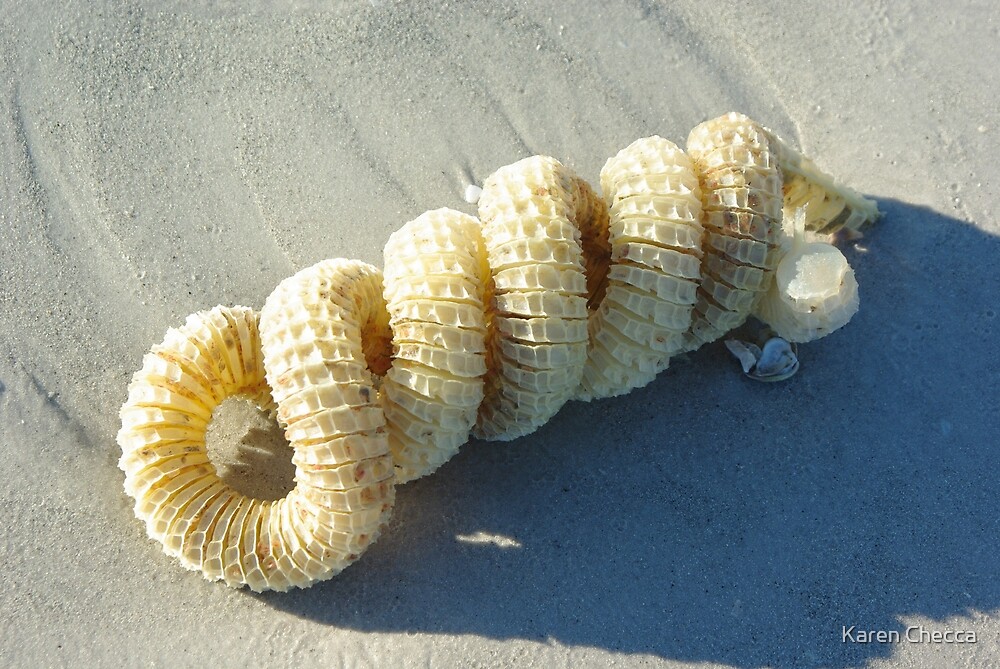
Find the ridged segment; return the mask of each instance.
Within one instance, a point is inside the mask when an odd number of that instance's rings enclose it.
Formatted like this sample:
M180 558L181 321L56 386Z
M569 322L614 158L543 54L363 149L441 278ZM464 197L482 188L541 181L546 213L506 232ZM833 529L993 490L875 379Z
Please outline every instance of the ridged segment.
M393 364L382 384L382 400L389 429L388 436L398 482L405 482L428 474L452 457L468 438L483 397L483 377L487 370L485 353L487 325L485 298L490 277L478 219L446 208L423 213L393 234L385 248L385 295L393 337ZM451 264L443 265L437 260L447 253L453 258Z
M783 174L783 205L785 217L791 219L799 208L805 210L804 230L831 239L841 230L849 237L858 237L863 226L876 222L880 215L876 202L841 184L823 172L809 159L781 139L772 131L765 129Z
M352 563L379 534L394 501L394 481L385 416L376 387L376 378L389 367L391 334L384 300L382 274L378 269L357 260L325 260L283 281L268 298L261 315L261 335L264 363L286 437L295 451L296 487L285 499L297 512L279 510L296 524L291 530L302 536L322 537L321 527L344 527L342 539L320 551L325 570L321 578L328 578Z
M497 170L485 183L478 205L489 266L493 275L488 348L489 369L485 378L485 393L474 434L482 439L507 440L528 434L546 422L572 396L580 382L587 339L588 299L603 289L607 222L606 208L587 184L554 159L537 155Z
M701 183L705 225L703 279L698 289L694 315L690 330L684 335L684 350L692 350L717 339L730 330L741 325L750 314L754 304L772 283L782 216L782 177L771 147L770 137L765 129L741 114L731 113L697 126L688 136L687 149L698 170ZM761 272L758 279L753 270Z
M699 266L702 231L700 187L690 160L675 144L657 136L639 139L607 162L600 176L610 214L609 227L610 263L605 294L590 317L588 358L577 398L585 400L618 395L647 384L668 365L669 358L679 347L682 334L688 327L700 275Z
M161 542L166 553L178 558L185 567L202 572L207 578L258 590L283 590L332 576L353 559L351 554L325 554L321 566L308 562L300 551L293 560L284 550L290 536L292 543L304 541L295 520L277 516L300 493L305 481L330 464L306 450L303 456L314 465L298 468L299 485L280 503L248 498L222 482L208 456L204 437L215 406L230 396L246 397L267 413L275 409L265 374L256 314L246 307L219 308L191 315L182 327L168 331L163 343L153 347L130 385L129 398L121 411L122 426L117 439L123 451L119 464L126 474L125 489L135 500L135 514L145 522L149 536ZM315 374L296 385L296 375L286 372L280 382L273 380L287 398L315 392ZM323 415L322 401L300 403L296 411L278 412L298 427ZM307 482L321 487L358 489L353 477L331 475ZM384 481L392 475L384 447L381 452ZM360 530L368 533L381 522L381 513ZM287 358L309 360L313 356L301 350ZM309 340L304 328L296 334ZM391 503L389 492L382 497Z

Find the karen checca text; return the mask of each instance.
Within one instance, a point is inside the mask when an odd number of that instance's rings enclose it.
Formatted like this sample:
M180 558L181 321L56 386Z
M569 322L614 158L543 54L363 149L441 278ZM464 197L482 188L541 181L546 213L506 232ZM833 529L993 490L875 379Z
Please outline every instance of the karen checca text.
M904 642L909 643L958 644L973 643L977 642L975 630L929 629L921 625L911 625L902 630L886 630L862 629L856 625L842 626L841 631L842 642L863 644L874 643L897 643Z

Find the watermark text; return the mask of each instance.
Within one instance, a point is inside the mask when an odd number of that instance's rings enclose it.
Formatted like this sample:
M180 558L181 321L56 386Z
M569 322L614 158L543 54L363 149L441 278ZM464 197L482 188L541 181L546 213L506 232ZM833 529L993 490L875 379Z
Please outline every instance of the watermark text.
M841 634L843 643L857 643L861 644L876 643L929 643L954 644L977 643L976 630L958 630L948 629L944 630L928 629L921 625L910 625L904 631L892 630L859 629L856 625L842 626Z

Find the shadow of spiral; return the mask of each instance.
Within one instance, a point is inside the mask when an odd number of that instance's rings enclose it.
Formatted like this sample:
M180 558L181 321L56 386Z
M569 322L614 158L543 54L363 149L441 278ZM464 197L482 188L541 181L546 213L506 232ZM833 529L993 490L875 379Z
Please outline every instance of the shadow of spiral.
M945 630L1000 606L998 541L1000 537L1000 470L995 449L974 435L999 429L997 412L984 412L968 398L988 395L998 370L982 363L996 326L997 303L981 270L1000 258L1000 240L931 210L891 200L878 203L886 216L868 238L845 250L862 286L862 310L844 330L800 349L802 371L782 384L757 384L744 378L720 342L674 364L653 383L622 398L569 405L536 433L506 445L471 442L436 474L399 488L391 526L361 562L331 581L303 591L258 596L273 607L334 626L367 631L401 631L535 640L739 667L859 666L894 652L892 644L844 643L841 626L903 632L912 617L929 617ZM966 265L949 266L955 244L966 250Z

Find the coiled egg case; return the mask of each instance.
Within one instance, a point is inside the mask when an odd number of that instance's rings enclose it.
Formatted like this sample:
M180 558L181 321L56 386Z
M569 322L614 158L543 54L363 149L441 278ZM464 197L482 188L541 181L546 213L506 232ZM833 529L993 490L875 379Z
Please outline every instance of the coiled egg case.
M686 152L659 136L639 139L607 161L600 175L604 198L555 158L536 155L499 169L484 182L477 218L445 208L424 213L393 234L384 249L385 273L360 261L337 259L318 263L283 281L267 299L259 320L247 307L220 307L192 315L148 353L131 383L118 436L126 491L135 501L135 512L165 551L207 578L257 590L284 590L329 578L350 564L378 537L391 512L396 484L427 475L453 456L470 433L482 439L508 440L534 432L572 398L588 400L622 394L650 382L675 353L695 349L738 326L752 313L790 342L810 341L845 324L858 308L857 283L844 255L822 238L840 229L852 234L879 215L874 203L837 184L769 131L743 115L732 113L698 125L688 137ZM230 396L244 396L276 416L291 446L296 487L282 500L261 500L241 494L220 479L206 449L205 434L216 406ZM785 379L786 369L757 376Z

